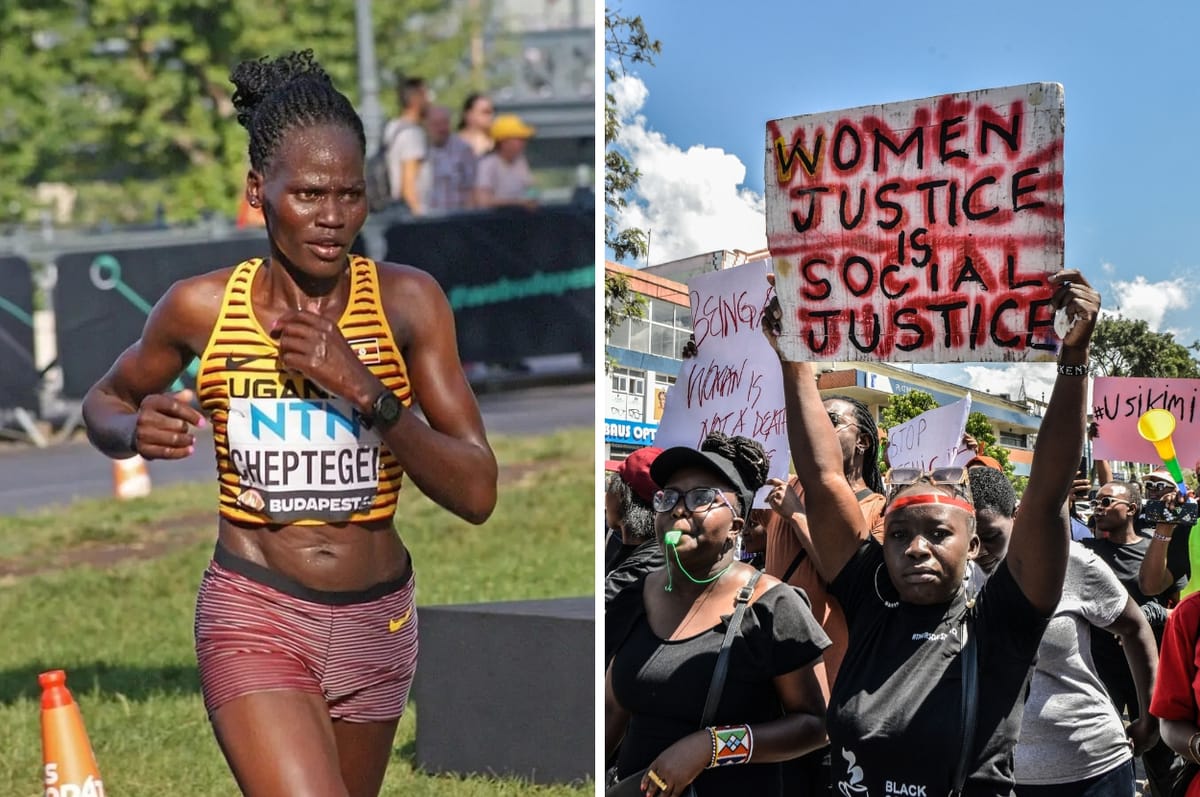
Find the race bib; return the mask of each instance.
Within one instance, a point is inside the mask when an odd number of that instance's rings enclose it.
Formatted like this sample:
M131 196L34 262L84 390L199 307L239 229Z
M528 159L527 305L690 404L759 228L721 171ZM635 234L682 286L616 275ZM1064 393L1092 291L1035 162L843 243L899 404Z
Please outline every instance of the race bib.
M363 424L362 417L345 399L301 397L257 398L230 398L227 428L230 461L239 476L240 492L236 502L243 508L283 524L305 519L333 522L349 520L352 514L369 510L375 499L378 487L380 440L377 434Z

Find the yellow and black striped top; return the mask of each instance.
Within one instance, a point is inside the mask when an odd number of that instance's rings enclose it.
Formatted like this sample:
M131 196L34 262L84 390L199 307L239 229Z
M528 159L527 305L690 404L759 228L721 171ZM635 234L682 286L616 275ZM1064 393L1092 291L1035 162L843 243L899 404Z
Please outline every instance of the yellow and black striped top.
M267 334L252 311L251 286L263 259L255 258L237 265L228 280L218 320L203 354L196 380L200 405L212 422L220 491L220 515L241 524L287 524L316 525L334 522L363 522L390 518L394 514L403 471L392 453L346 400L331 395L313 382L283 368L278 358L278 343ZM376 264L365 257L350 257L350 294L338 326L361 360L407 407L411 402L411 391L405 362L393 338L381 301Z

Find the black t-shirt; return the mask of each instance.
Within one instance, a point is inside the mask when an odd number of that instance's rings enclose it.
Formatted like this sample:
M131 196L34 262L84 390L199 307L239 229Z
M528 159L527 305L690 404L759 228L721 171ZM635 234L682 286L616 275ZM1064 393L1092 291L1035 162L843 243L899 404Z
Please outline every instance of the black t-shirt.
M1107 538L1094 538L1082 540L1082 544L1097 554L1102 560L1106 562L1139 606L1154 601L1165 605L1169 595L1183 586L1187 578L1177 581L1175 585L1159 596L1148 596L1143 593L1138 584L1138 576L1140 568L1150 544L1150 540L1139 536L1133 542L1125 544L1116 543ZM1184 539L1184 553L1186 557L1186 535L1181 535ZM1172 570L1173 575L1179 578L1179 574Z
M657 539L652 537L631 550L622 561L609 571L604 582L604 598L606 606L618 592L637 581L648 573L663 566L666 560Z
M887 574L881 545L873 539L866 541L829 586L845 611L849 632L847 652L832 691L826 724L831 744L831 778L844 795L922 794L931 797L948 794L960 755L962 730L961 622L968 610L963 590L950 603L925 606L902 603L889 609L880 598L896 602L899 597ZM1013 756L1027 690L1041 637L1049 621L1028 602L1003 562L978 593L969 627L977 642L979 668L976 729L965 791L971 795L1011 795L1014 786Z
M645 578L622 590L606 607L606 644L617 648L611 664L613 690L618 703L632 715L621 745L617 765L618 777L625 777L649 766L657 755L678 740L698 730L729 615L719 625L687 639L664 641L654 634L646 618L642 596ZM830 643L799 591L783 583L768 589L746 608L740 632L731 645L728 674L712 725L766 722L784 715L772 678L813 664ZM704 770L693 783L698 797L729 796L782 797L780 764L750 764Z

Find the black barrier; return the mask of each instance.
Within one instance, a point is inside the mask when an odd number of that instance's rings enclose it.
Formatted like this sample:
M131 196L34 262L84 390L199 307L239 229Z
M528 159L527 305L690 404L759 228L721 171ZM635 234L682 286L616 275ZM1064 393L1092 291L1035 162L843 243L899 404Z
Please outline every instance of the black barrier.
M63 374L63 398L80 400L86 392L107 370L121 352L139 338L150 309L175 281L235 264L249 258L269 254L262 234L255 237L178 245L96 251L63 255L57 259L58 278L54 293L58 358ZM177 387L192 386L196 363L192 361Z
M368 223L383 228L387 261L410 264L430 272L444 288L455 314L460 354L465 363L515 364L531 356L576 353L589 365L594 353L595 316L594 215L590 207L564 206L527 211L515 209L388 223L385 217ZM54 294L59 359L63 372L63 398L80 399L125 348L139 337L150 308L174 282L268 253L261 231L253 237L177 245L159 245L69 254L57 258L58 278ZM191 386L196 362L176 387ZM361 237L354 251L364 252Z
M454 310L461 359L467 362L514 364L527 357L578 352L585 363L593 362L595 333L595 217L591 207L543 207L535 211L512 209L393 224L384 231L387 261L409 264L430 272L443 287Z
M38 406L37 395L39 376L34 358L33 307L33 287L29 263L18 256L0 257L0 409L22 408L28 410L36 410Z

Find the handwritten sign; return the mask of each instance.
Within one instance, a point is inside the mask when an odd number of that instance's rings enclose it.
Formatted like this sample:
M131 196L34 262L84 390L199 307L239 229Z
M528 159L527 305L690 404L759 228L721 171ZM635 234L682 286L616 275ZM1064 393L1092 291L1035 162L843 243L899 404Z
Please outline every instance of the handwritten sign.
M959 401L929 410L906 422L895 426L888 430L888 461L893 468L919 468L924 471L943 466L965 464L974 453L961 445L971 407L970 395Z
M680 445L699 449L704 439L712 430L752 438L762 443L771 459L770 475L786 479L790 460L786 431L782 378L778 358L760 330L759 317L771 289L766 279L770 263L764 260L694 277L689 283L690 303L697 356L685 360L675 384L669 390L654 444L663 448ZM764 506L765 490L756 499L756 506Z
M1093 456L1098 459L1138 462L1159 465L1161 461L1152 445L1137 433L1137 421L1149 409L1166 409L1175 416L1177 423L1172 439L1181 468L1191 468L1200 458L1200 380L1122 377L1098 377L1093 381L1092 412L1100 434L1093 440Z
M1050 288L1044 274L1063 268L1063 90L1059 84L1038 83L774 120L767 123L765 192L768 237L783 311L782 351L791 360L951 362L966 361L1035 361L1052 359L1057 348Z

